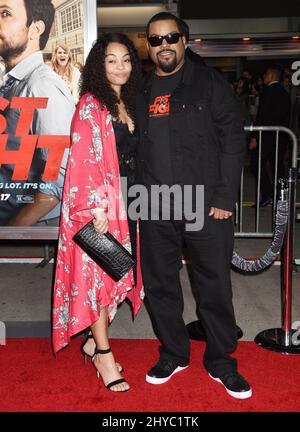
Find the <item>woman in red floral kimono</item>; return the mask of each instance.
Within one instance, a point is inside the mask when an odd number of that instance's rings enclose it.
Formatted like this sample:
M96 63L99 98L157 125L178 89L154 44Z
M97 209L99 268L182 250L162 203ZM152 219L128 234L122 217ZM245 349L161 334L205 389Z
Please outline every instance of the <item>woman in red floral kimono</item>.
M110 278L73 240L74 234L83 226L92 219L96 230L100 233L110 232L125 248L138 256L138 236L136 232L136 223L128 218L121 190L121 177L126 177L128 186L134 184L136 136L134 120L135 98L140 69L136 51L130 40L123 34L106 34L98 39L89 53L82 75L81 96L71 126L71 146L65 180L54 291L53 310L53 346L55 353L68 344L71 336L90 328L92 337L87 339L82 349L85 354L92 356L92 361L97 371L97 376L101 376L106 387L113 391L127 391L130 387L120 373L122 369L115 361L109 345L108 334L108 325L117 313L117 306L127 298L132 302L134 317L138 311L144 297L139 263L117 282Z

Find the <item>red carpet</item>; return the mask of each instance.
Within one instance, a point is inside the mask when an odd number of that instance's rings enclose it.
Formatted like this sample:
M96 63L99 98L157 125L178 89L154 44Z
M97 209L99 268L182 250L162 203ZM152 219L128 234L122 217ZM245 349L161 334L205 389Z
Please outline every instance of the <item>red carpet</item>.
M101 380L97 380L94 367L90 363L84 368L79 348L82 339L78 338L73 340L70 346L59 353L56 359L52 355L49 339L9 339L6 346L0 346L1 372L0 401L0 411L68 411L129 412L211 412L226 411L231 412L300 411L300 357L283 355L267 351L249 342L240 342L235 354L239 362L239 370L249 381L253 388L253 397L247 400L241 401L234 399L227 394L222 386L209 378L202 365L204 343L192 342L191 364L188 369L175 376L166 384L159 386L148 385L144 380L144 376L147 371L158 359L158 342L151 340L111 340L116 359L120 361L125 369L125 375L132 387L130 391L122 394L116 394L105 389Z

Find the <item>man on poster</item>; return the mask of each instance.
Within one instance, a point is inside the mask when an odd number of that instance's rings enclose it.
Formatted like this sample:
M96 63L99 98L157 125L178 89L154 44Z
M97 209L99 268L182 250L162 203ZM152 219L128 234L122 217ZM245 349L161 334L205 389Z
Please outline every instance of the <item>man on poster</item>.
M66 85L43 61L42 51L47 43L54 18L55 10L51 0L0 0L0 55L4 60L6 68L3 85L0 89L0 96L10 102L14 97L29 98L44 98L48 101L46 108L34 110L32 122L29 130L30 135L69 135L71 121L74 110L74 103ZM0 225L30 226L38 223L54 225L58 225L58 221L65 169L68 151L64 152L59 172L58 178L53 181L47 181L42 178L49 151L45 148L36 148L28 177L25 182L32 185L32 189L28 188L14 189L12 177L15 168L14 164L2 163L0 167L0 182L1 196L10 198L0 201ZM4 133L8 135L6 151L19 149L22 137L16 135L21 110L12 108L8 106L2 115L6 118L6 129ZM10 189L5 188L11 184Z

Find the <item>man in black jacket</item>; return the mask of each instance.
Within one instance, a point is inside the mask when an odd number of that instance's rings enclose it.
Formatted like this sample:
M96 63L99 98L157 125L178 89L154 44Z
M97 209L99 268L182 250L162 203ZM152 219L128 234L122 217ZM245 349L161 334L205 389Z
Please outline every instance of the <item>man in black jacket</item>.
M236 398L243 399L251 396L252 390L246 381L237 371L237 361L228 354L235 352L237 343L236 326L232 301L230 273L234 236L231 216L237 197L245 149L245 139L238 103L230 87L218 72L191 60L185 54L185 39L181 20L168 13L161 13L151 18L147 28L149 55L157 67L145 80L137 101L137 117L140 133L138 152L138 165L140 182L150 191L157 186L177 187L182 192L184 205L175 205L176 196L168 202L172 215L169 219L163 217L163 211L155 209L153 203L149 203L149 211L154 209L155 218L141 221L141 259L144 285L153 327L161 343L159 362L146 374L146 381L153 384L162 384L189 365L190 346L188 333L182 317L183 299L179 276L182 244L185 243L189 253L196 288L199 292L199 309L207 340L203 363L210 377L223 384L230 395ZM198 185L204 185L204 196L201 211L203 215L203 227L191 228L183 208L190 206L195 211L195 219L200 215L197 190ZM185 188L189 184L193 193L188 194ZM164 207L164 198L160 202Z
M280 83L282 76L282 69L280 65L273 65L269 67L264 75L264 82L266 86L260 97L257 117L255 123L258 126L280 126L289 127L291 104L289 95ZM274 183L275 148L276 144L276 136L275 132L262 132L261 157L261 173L260 196L260 208L272 203ZM279 179L286 176L284 164L285 154L288 144L288 135L280 133L278 143L278 154L277 175ZM250 142L249 147L251 154L251 169L256 178L258 177L258 150L257 137L255 134Z

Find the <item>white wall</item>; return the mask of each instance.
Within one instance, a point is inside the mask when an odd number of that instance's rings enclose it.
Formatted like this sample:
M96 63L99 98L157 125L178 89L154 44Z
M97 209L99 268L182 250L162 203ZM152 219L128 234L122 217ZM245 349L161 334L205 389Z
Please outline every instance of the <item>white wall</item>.
M140 5L138 6L134 6L102 7L98 7L97 12L97 23L100 28L127 27L125 28L134 27L145 27L150 18L155 14L166 10L165 6L157 4L159 5L147 6Z

